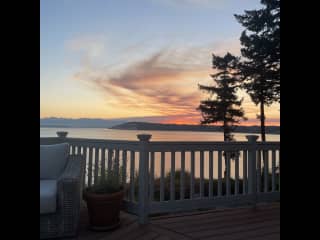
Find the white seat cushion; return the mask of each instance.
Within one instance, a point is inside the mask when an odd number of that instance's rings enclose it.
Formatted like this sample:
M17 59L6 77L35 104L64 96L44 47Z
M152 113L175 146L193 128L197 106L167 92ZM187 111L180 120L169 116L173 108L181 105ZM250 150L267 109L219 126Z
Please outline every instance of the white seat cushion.
M69 144L67 143L61 143L63 144L44 145L40 145L40 179L57 179L62 173L66 165L69 153Z
M57 191L57 181L55 180L40 180L40 214L54 213L56 211Z

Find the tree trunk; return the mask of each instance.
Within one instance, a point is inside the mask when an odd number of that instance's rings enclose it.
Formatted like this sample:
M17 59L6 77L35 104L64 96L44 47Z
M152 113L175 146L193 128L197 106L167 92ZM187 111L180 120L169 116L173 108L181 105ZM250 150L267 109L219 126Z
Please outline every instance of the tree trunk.
M266 141L265 124L265 119L264 106L264 102L262 99L260 106L260 111L261 117L260 115L261 127L261 138L262 142L264 142ZM265 151L262 151L262 160L264 164L267 160L267 151L263 150ZM260 178L260 182L263 182L265 185L263 175L261 177L261 171L259 174ZM260 151L259 154L260 156Z
M265 130L265 120L264 105L264 101L262 100L260 104L260 114L261 130L261 138L262 142L265 142L266 141Z
M224 137L224 141L228 140L227 139L227 126L226 121L224 121L223 126Z
M227 165L227 155L225 150L224 155L225 163L224 174L224 178L226 182ZM228 141L227 140L227 136L228 132L227 125L226 121L224 121L224 142Z

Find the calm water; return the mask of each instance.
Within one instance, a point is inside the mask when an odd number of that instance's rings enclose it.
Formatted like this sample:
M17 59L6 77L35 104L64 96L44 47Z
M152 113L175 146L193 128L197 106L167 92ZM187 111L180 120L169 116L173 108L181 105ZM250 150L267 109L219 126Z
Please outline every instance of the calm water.
M223 133L219 132L203 132L181 131L156 131L124 130L107 129L97 128L40 128L40 137L56 137L56 131L65 131L69 132L68 137L86 138L120 140L137 140L137 134L147 133L153 135L151 140L158 141L223 141ZM266 137L267 141L280 141L280 135L274 134L267 134ZM235 133L235 137L237 141L246 141L245 135L249 135L246 133Z
M180 131L153 131L123 130L119 130L96 128L40 128L40 137L55 137L57 131L67 131L69 137L86 138L120 140L137 140L137 134L145 133L152 134L152 140L157 141L223 141L223 134L220 132L202 132ZM204 177L208 179L209 173L209 152L205 151L204 154ZM161 168L160 163L161 156L160 153L155 153L155 176L159 177ZM195 152L195 176L200 177L200 152ZM165 154L165 171L167 174L170 170L171 160L171 153L167 152ZM213 165L214 178L217 178L218 170L217 152L215 151L213 155L214 160ZM185 159L185 167L186 171L190 171L191 161L190 162L191 156L190 152L186 152ZM176 170L179 170L181 165L181 152L175 152L176 165L175 163ZM243 174L243 162L242 157L243 153L241 151L239 162L239 177L242 178ZM267 134L266 139L269 141L280 141L280 135ZM236 133L235 137L237 141L247 141L245 136L249 134L243 133ZM231 177L234 178L235 172L235 165L234 161L231 161ZM271 151L269 154L269 171L271 168ZM277 150L276 158L277 166L279 162L279 155ZM130 162L128 161L128 175L129 177ZM120 150L120 166L122 161L121 157L122 155ZM130 152L128 152L127 159L130 159ZM135 167L137 171L138 165L136 161ZM224 160L222 165L224 169ZM137 154L135 159L138 159Z

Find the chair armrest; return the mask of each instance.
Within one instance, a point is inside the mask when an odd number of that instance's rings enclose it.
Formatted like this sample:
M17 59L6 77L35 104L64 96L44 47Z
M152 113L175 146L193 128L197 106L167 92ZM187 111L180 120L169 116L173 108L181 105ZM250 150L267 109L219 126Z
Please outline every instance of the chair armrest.
M84 172L84 168L85 160L83 155L73 155L68 157L67 165L64 170L64 171L60 177L58 179L58 185L59 183L60 182L69 182L82 180Z
M67 218L72 216L75 217L79 216L81 198L82 196L82 185L83 181L85 164L85 160L84 156L80 155L73 155L69 157L66 168L62 174L58 179L57 186L58 199L57 200L57 209L63 217Z

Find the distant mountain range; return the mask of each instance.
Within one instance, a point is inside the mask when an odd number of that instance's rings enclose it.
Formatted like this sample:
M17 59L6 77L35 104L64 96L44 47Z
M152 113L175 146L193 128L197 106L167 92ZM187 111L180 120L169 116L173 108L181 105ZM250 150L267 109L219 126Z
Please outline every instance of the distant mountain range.
M155 123L160 122L165 120L165 117L161 117L147 116L145 117L139 117L123 118L105 119L81 118L77 119L67 118L59 118L55 117L45 118L40 118L40 127L52 127L57 128L55 127L68 128L107 128L124 123L131 122L151 122Z
M174 131L211 131L222 132L221 128L218 126L185 125L165 124L146 122L139 122L140 118L114 119L96 119L82 118L78 119L56 118L44 118L40 120L40 127L65 128L105 128L125 130L151 130ZM260 133L260 126L238 126L235 132L252 133ZM267 126L265 131L269 134L280 134L280 126Z
M40 119L40 127L53 127L58 128L56 127L67 128L107 128L120 124L127 122L126 120L120 119L112 119L108 120L104 119L93 119L85 118L75 119L61 118L57 118L51 117L53 118L44 118Z
M111 127L111 129L130 130L151 130L174 131L204 131L221 132L222 130L220 126L214 126L192 125L187 125L165 124L154 123L140 122L127 122L129 123L125 123ZM260 133L260 127L258 126L238 126L235 131L235 132L244 133ZM266 133L271 134L280 134L280 127L278 126L266 126Z

